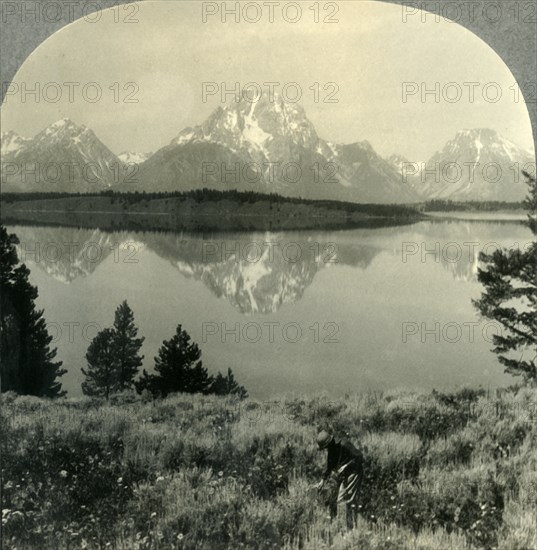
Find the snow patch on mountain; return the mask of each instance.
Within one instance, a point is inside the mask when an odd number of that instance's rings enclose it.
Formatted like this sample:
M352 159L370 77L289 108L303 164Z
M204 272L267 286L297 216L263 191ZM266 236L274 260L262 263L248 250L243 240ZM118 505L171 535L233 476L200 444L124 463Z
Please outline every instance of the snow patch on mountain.
M119 185L122 177L126 176L120 169L121 162L97 137L92 130L83 125L78 125L68 118L63 118L46 127L32 139L25 140L22 147L16 153L16 162L23 166L28 163L37 166L35 177L26 177L24 169L4 179L7 189L19 191L36 191L63 192L76 191L80 192L95 191ZM2 146L13 150L13 140L9 141L2 135ZM49 166L55 166L54 171L49 170Z
M476 200L519 201L525 196L527 189L521 172L525 170L531 172L534 167L535 157L494 130L485 128L459 130L453 139L449 140L441 151L436 152L422 167L420 171L412 179L413 186L424 199Z
M25 147L28 142L32 140L29 138L22 137L13 131L7 132L2 132L0 140L0 155L4 158L8 156L12 158Z
M124 151L118 155L118 159L122 161L123 163L128 164L134 164L138 165L146 161L151 155L151 153L141 153L129 151Z

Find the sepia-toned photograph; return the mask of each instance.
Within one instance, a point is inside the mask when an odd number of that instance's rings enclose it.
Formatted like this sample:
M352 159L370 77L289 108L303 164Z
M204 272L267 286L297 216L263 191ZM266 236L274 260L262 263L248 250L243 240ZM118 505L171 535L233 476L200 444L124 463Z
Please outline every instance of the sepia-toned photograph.
M123 0L1 0L0 383L0 548L12 550L479 550L537 550L537 191L535 137L537 133L537 1L533 0L417 1L405 0L285 1Z

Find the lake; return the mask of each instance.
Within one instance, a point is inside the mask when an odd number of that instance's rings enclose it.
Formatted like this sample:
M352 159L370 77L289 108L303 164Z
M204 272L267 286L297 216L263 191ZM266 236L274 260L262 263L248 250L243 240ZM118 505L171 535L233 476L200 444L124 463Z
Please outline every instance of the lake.
M493 387L511 382L490 350L492 334L500 329L493 323L479 319L470 301L480 296L481 288L476 279L479 249L491 251L496 247L525 247L531 240L531 232L518 221L433 219L403 226L321 232L317 231L200 234L153 232L118 232L60 227L12 225L7 230L17 234L19 255L31 270L30 281L39 288L38 306L43 309L60 358L68 372L62 380L70 395L79 395L86 349L99 328L111 326L117 304L126 299L133 310L140 335L144 335L144 367L151 371L160 344L174 334L176 325L181 323L201 348L204 365L213 373L230 367L253 399L269 399L293 392L299 394L325 391L334 396L356 391L396 388L445 390L465 385Z

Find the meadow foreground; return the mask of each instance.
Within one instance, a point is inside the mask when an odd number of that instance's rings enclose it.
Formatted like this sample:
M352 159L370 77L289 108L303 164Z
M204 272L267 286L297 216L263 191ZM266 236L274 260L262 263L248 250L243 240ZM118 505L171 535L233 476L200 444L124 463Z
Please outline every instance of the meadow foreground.
M50 400L3 394L1 411L3 540L6 548L73 549L83 548L158 549L234 549L238 548L311 549L434 549L497 548L517 550L537 548L537 390L526 389L494 395L482 391L465 389L452 394L391 392L358 394L335 400L326 396L289 398L284 402L263 403L219 397L181 394L151 402L131 394L119 394L109 402L91 398ZM332 429L338 437L346 436L366 449L366 463L359 501L359 520L355 529L346 532L344 514L331 521L327 505L336 484L330 482L321 493L312 488L324 466L324 455L316 450L315 437L318 428Z

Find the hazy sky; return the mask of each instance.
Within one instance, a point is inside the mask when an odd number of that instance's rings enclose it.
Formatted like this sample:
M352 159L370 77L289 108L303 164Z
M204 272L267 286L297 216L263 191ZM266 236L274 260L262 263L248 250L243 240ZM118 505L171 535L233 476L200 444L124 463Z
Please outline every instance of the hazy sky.
M199 124L222 102L219 95L202 102L202 82L225 82L231 89L235 83L262 82L299 83L304 94L300 102L321 137L331 141L346 143L368 139L380 154L402 153L411 161L426 160L461 128L490 127L527 149L533 148L530 120L522 98L515 102L516 80L496 53L469 31L457 24L431 18L424 24L418 14L402 22L402 6L367 1L339 2L338 24L315 23L306 3L299 23L286 23L276 7L274 23L269 23L266 9L259 23L234 22L232 16L223 24L219 16L210 16L207 23L202 23L200 2L150 1L138 4L137 23L115 22L128 17L123 8L106 10L96 24L81 20L59 31L39 47L23 65L13 81L20 87L57 82L62 93L59 102L36 101L28 94L23 104L21 93L8 97L1 110L2 131L13 130L29 138L62 116L91 127L97 135L115 154L125 150L149 152L168 144L184 127ZM430 94L423 103L419 93L402 102L402 85L407 81L409 88L457 83L463 98L450 104L441 93L438 104ZM338 85L337 103L315 102L311 85L333 82ZM81 87L95 81L101 88L102 98L94 104L82 97ZM134 88L122 89L128 82L136 82L138 104L123 101ZM485 88L493 101L499 88L503 96L496 103L482 99ZM66 82L79 82L71 99ZM458 88L454 85L446 89L448 99L455 97ZM473 101L469 98L469 82L476 82ZM58 89L47 87L48 96L53 99ZM118 82L120 102L112 88ZM96 91L94 87L86 89L91 99Z

